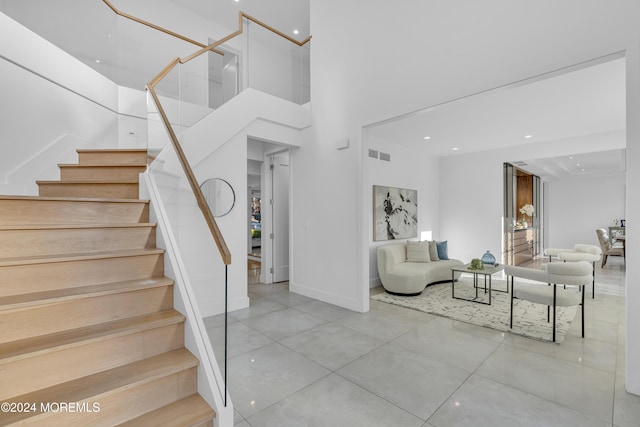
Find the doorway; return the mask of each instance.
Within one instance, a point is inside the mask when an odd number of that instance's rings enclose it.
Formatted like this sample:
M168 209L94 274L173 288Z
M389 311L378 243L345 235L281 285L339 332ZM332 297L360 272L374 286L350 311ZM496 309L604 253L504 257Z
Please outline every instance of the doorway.
M209 90L209 108L216 109L237 95L240 90L240 62L238 53L227 48L220 47L216 48L225 54L221 55L213 52L208 53L208 68ZM209 39L210 45L215 40Z
M247 159L248 183L247 216L248 231L249 283L254 284L270 284L289 280L289 267L290 187L290 150L281 145L248 137L248 155ZM256 271L256 262L259 262L259 271Z
M541 182L539 177L517 167L510 163L504 163L503 169L504 179L504 206L503 263L509 265L525 265L533 261L540 254L541 218Z

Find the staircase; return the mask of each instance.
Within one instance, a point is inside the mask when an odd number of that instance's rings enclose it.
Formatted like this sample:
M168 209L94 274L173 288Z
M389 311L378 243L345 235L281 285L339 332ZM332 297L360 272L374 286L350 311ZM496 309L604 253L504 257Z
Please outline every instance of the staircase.
M0 411L0 425L69 426L213 426L214 412L197 393L197 359L184 348L184 317L173 309L173 282L164 276L163 251L155 247L155 224L148 223L148 201L138 200L138 174L146 169L147 155L146 150L78 150L79 165L60 165L62 181L38 181L40 197L0 196L0 401L12 404Z

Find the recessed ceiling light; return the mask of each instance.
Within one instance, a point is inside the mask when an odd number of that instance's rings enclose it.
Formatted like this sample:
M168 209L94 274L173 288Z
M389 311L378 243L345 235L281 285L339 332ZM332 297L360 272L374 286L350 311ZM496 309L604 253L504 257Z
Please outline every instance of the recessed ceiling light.
M453 151L457 151L460 149L457 147L452 148Z
M422 139L427 140L431 139L431 137L430 136L426 136Z
M577 162L576 166L580 166L582 164L578 163Z
M293 34L298 35L299 34L299 30L295 29L293 30Z
M525 138L528 139L534 137L531 135L525 135Z
M573 159L575 157L571 156L570 155L569 159Z
M99 63L101 62L100 59L95 59L97 60L94 62Z

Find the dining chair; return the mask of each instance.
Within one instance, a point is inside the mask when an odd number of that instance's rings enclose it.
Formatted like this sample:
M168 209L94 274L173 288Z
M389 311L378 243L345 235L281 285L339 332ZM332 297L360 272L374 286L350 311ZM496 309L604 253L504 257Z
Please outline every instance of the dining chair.
M616 247L612 246L610 239L605 229L600 228L596 230L597 235L602 251L602 260L601 269L605 266L608 256L621 256L624 260L625 252L623 247Z
M536 269L507 265L504 270L507 275L507 284L510 280L511 299L510 318L510 328L513 328L513 315L514 299L520 299L539 304L547 305L547 322L549 322L551 315L550 311L553 310L553 317L552 341L556 342L556 307L561 306L581 306L581 323L582 335L584 339L584 293L584 287L591 282L593 269L592 264L586 261L555 263L547 263L542 265L541 269ZM515 283L514 277L525 279L533 282L525 282ZM574 286L580 287L578 292ZM565 289L565 285L571 287Z
M595 263L601 259L602 255L602 249L598 246L587 244L575 244L573 249L547 248L544 250L544 254L549 257L549 262L551 262L553 256L557 257L560 260L565 262L569 261L573 262L578 261L585 261L593 263L592 278L592 298L595 298Z

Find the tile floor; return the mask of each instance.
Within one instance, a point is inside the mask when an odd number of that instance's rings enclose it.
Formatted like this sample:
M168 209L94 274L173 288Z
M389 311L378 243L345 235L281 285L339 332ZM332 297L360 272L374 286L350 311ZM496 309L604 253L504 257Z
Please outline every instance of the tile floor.
M573 323L565 342L559 345L540 342L374 301L368 313L357 313L288 292L287 283L273 285L253 284L249 288L251 307L230 314L229 335L229 387L235 409L236 427L373 426L640 426L640 397L626 393L624 385L624 268L621 260L612 259L605 268L596 270L596 298L586 300L586 338L581 339L579 316ZM204 319L216 353L220 355L223 330L221 316Z

